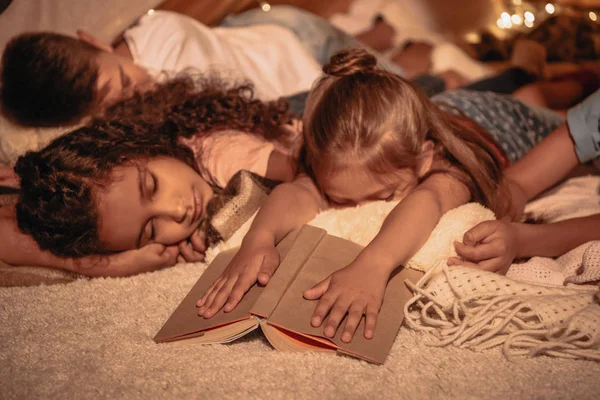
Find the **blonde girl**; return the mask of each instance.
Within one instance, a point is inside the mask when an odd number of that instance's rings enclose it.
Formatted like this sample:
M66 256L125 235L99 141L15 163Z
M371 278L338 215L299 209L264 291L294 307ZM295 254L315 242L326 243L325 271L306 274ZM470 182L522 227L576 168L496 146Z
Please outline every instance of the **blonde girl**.
M292 182L279 186L269 197L258 214L237 255L224 273L198 302L200 314L210 318L224 305L225 312L233 309L248 288L257 281L265 285L280 262L274 246L285 235L313 218L318 211L333 206L352 206L373 200L401 200L385 220L379 233L352 263L305 292L306 299L319 300L311 321L313 326L320 326L327 316L324 333L332 338L347 313L342 340L350 341L362 316L366 316L364 336L371 339L388 280L393 271L411 258L425 242L444 213L469 201L477 201L493 210L501 218L508 203L499 184L502 178L501 167L512 159L494 137L493 129L486 130L465 116L454 116L433 103L404 79L375 68L376 60L363 51L352 50L336 54L324 69L326 75L315 84L308 101L304 121L305 144L303 157L306 173Z

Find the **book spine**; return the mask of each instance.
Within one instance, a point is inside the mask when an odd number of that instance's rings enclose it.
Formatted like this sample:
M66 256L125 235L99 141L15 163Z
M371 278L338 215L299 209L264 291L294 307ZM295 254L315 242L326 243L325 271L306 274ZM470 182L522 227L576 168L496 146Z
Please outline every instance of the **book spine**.
M319 244L327 234L325 230L307 225L305 225L298 234L291 247L281 262L279 267L262 293L251 309L251 313L257 315L267 318L271 315L284 294L288 289L302 267L310 257Z

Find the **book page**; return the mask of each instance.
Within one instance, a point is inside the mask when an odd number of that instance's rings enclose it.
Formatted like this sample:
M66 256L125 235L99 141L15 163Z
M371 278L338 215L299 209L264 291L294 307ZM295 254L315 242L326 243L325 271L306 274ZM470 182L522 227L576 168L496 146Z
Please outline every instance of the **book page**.
M351 342L347 344L340 340L342 329L338 329L334 338L326 338L323 334L324 324L316 329L309 324L317 302L303 299L303 292L327 277L335 271L351 263L363 247L347 240L327 235L318 245L282 298L268 321L270 324L305 335L309 335L330 340L343 352L360 357L372 362L383 363L389 353L403 320L403 308L405 303L412 295L404 283L404 279L417 280L423 275L418 271L407 269L401 269L392 276L388 284L384 301L379 314L373 340L364 339L364 316L361 321Z

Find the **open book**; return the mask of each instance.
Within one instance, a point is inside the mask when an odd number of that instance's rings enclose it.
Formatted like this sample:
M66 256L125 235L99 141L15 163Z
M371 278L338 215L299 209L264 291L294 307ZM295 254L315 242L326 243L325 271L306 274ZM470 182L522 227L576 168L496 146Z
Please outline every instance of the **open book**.
M266 287L256 284L249 290L235 309L227 314L222 310L210 319L198 316L195 304L226 267L238 249L227 250L218 255L154 338L155 342L166 342L186 339L185 342L208 344L230 342L246 334L260 326L266 337L275 349L286 351L335 351L357 357L375 363L382 364L389 353L403 320L403 305L412 296L403 281L407 279L415 282L422 276L421 272L403 268L391 276L372 340L363 337L365 318L363 317L351 343L345 343L340 340L342 329L338 328L335 338L327 338L323 333L324 325L316 328L309 324L317 302L303 299L303 292L336 271L352 262L361 250L361 246L350 241L329 235L324 230L306 225L299 232L288 235L277 246L282 262Z

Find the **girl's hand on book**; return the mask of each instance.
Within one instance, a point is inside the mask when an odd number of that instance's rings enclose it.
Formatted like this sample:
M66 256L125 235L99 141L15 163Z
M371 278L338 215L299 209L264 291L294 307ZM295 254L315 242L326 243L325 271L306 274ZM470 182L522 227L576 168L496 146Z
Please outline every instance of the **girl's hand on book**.
M495 220L482 222L466 232L463 238L463 243L457 242L454 243L456 252L460 258L453 257L448 260L448 265L470 265L482 269L494 272L505 273L517 255L518 250L517 229L518 224L514 224L507 221Z
M350 342L361 320L362 316L366 316L364 331L364 337L370 340L373 336L377 318L384 297L386 288L389 277L383 272L354 262L346 267L337 271L310 289L304 292L304 298L311 300L320 299L311 319L311 326L320 327L325 317L329 314L324 330L324 334L329 337L334 337L338 327L347 313L347 317L341 338L342 342Z
M212 318L224 305L224 312L231 312L241 300L246 292L258 281L261 285L266 285L279 265L279 254L272 242L259 244L255 241L247 240L242 246L223 273L213 284L197 303L198 314L206 318Z

